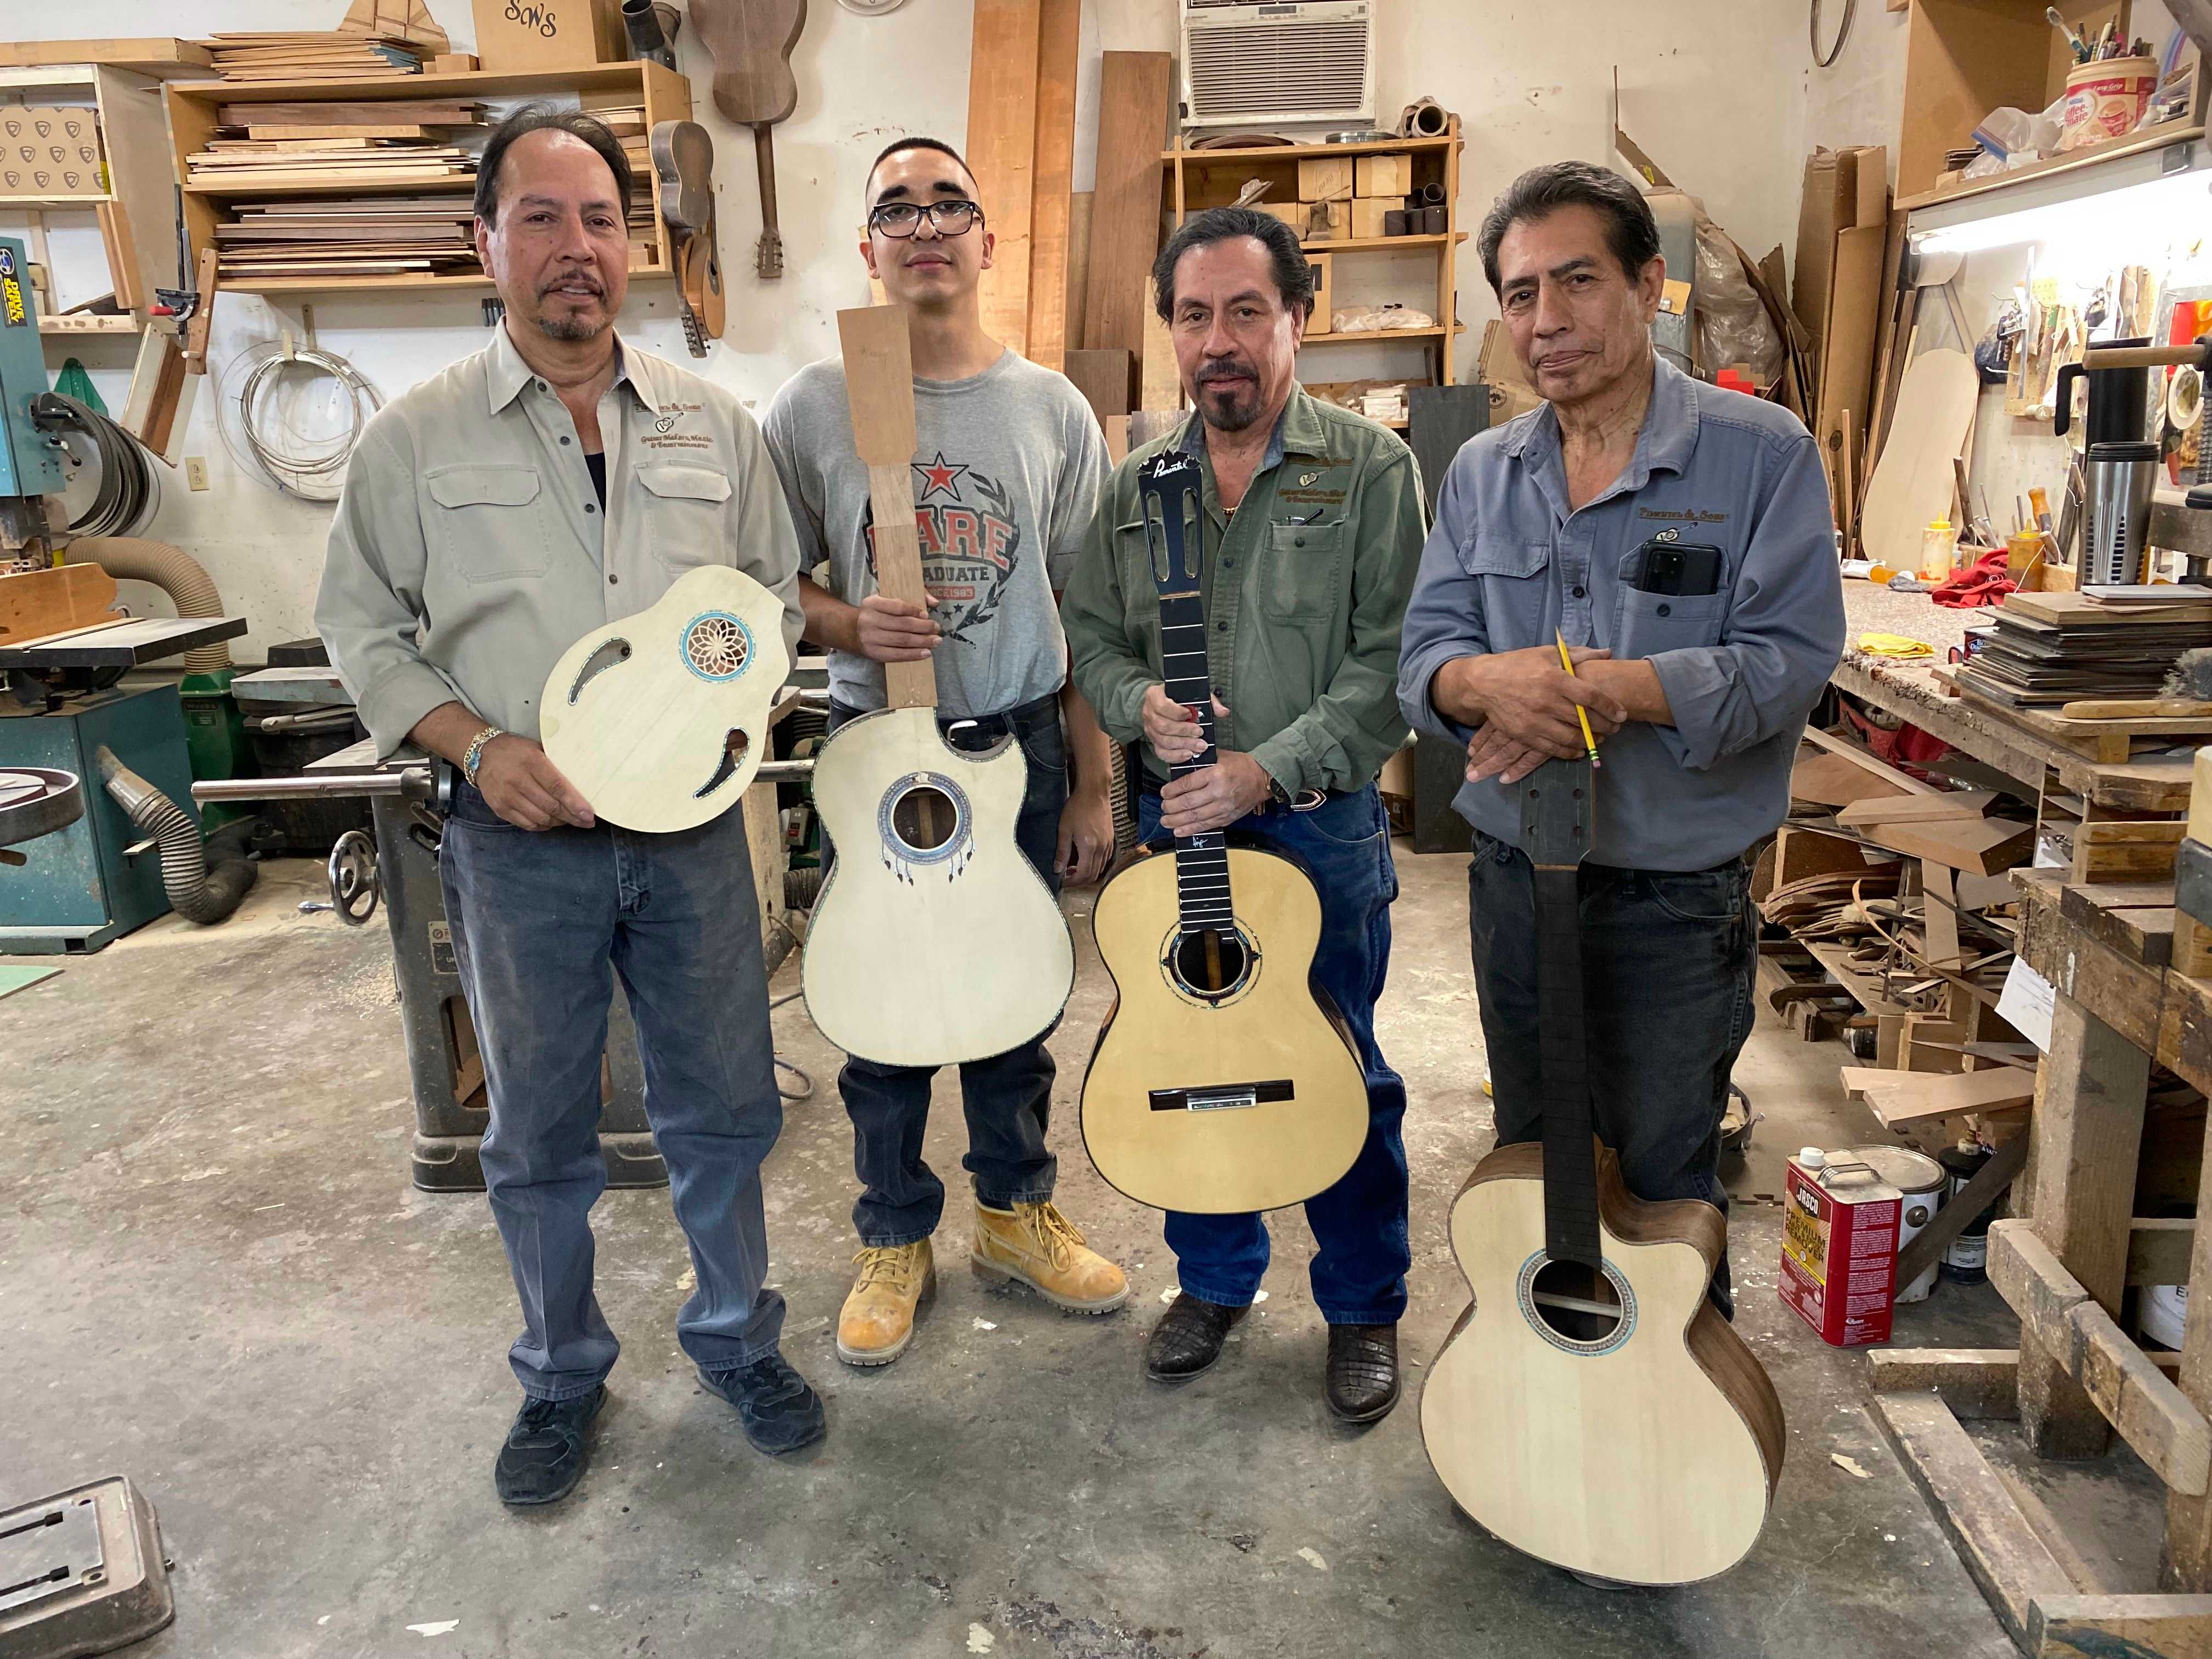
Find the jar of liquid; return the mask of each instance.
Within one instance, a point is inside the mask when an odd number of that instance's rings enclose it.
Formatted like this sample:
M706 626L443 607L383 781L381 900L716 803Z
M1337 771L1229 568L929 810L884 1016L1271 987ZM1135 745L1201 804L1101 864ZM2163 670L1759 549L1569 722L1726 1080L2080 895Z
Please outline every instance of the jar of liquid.
M1954 567L1958 531L1945 517L1929 524L1924 532L1919 576L1923 580L1939 583L1948 579Z

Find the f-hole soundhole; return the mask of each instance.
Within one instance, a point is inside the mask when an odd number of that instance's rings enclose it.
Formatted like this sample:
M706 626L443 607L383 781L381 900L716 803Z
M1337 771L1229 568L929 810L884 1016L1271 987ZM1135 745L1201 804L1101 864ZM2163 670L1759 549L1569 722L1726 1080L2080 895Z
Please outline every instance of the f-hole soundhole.
M1182 933L1173 953L1174 974L1185 989L1199 998L1214 1000L1230 994L1242 982L1249 965L1249 954L1239 935L1233 931L1203 929Z
M915 853L927 853L945 845L957 828L957 815L954 802L941 790L923 785L908 790L891 808L892 829L901 841Z
M703 799L721 787L744 763L750 749L750 735L740 728L731 728L728 732L717 769L707 783L696 792L695 799Z
M599 673L630 658L633 649L628 641L619 639L611 639L593 652L583 663L567 700L573 705L577 702L585 686Z
M1625 1316L1620 1297L1608 1276L1578 1262L1553 1260L1537 1270L1529 1286L1536 1316L1559 1337L1577 1345L1607 1342L1619 1331Z

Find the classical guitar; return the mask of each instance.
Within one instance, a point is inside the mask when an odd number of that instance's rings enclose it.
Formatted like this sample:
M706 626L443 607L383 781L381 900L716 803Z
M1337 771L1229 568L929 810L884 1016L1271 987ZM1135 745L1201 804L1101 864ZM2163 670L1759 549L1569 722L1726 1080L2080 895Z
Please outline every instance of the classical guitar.
M783 250L778 225L772 127L793 112L798 90L788 59L806 21L806 0L690 0L691 23L715 61L712 95L725 118L752 129L764 225L755 251L755 270L762 278L780 278L783 273Z
M713 175L714 152L711 135L696 121L668 121L656 124L650 135L650 148L657 179L659 208L672 234L672 264L675 270L684 329L690 354L701 358L708 355L708 341L720 338L726 319L726 301L719 258Z
M1080 1115L1085 1148L1103 1178L1141 1204L1190 1212L1241 1213L1297 1203L1330 1187L1352 1166L1366 1137L1370 1113L1361 1063L1326 1000L1309 981L1322 925L1319 894L1304 869L1280 853L1239 844L1218 831L1182 837L1140 854L1110 877L1094 906L1095 939L1118 996L1101 1030L1082 1091ZM1196 712L1207 747L1197 759L1172 769L1176 778L1216 763L1200 581L1200 466L1192 457L1170 450L1143 465L1139 484L1159 602L1167 696Z
M693 828L720 814L741 798L765 757L773 703L790 673L782 600L751 577L729 566L696 568L677 580L654 606L586 634L558 659L541 695L540 736L545 753L604 819L630 830L662 832Z
M837 854L805 938L801 982L809 1013L822 1033L848 1053L883 1064L935 1066L1004 1054L1043 1032L1061 1012L1073 983L1073 943L1056 901L1018 848L1014 831L1027 787L1027 760L1013 738L977 753L951 748L939 731L933 665L928 661L885 664L886 707L842 724L817 754L813 778L814 803ZM901 307L841 311L838 320L856 448L869 471L875 574L882 594L927 605L910 471L917 445L907 313Z
M1535 869L1542 1141L1498 1147L1479 1163L1449 1212L1451 1244L1474 1296L1431 1364L1420 1401L1421 1431L1432 1466L1459 1507L1506 1543L1552 1564L1615 1581L1657 1586L1700 1581L1735 1565L1758 1539L1781 1468L1784 1442L1782 1408L1765 1370L1706 1295L1726 1239L1722 1212L1701 1200L1644 1203L1628 1194L1613 1153L1596 1142L1587 1073L1577 866L1591 841L1593 775L1587 759L1549 762L1522 785L1523 840Z

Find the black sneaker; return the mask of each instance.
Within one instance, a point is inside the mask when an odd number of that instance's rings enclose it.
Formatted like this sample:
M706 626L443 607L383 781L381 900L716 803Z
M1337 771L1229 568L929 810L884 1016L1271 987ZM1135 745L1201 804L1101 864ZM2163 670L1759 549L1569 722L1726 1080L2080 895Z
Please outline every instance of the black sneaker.
M585 1395L561 1401L526 1399L495 1463L495 1490L501 1503L515 1506L548 1504L566 1498L574 1489L588 1462L587 1429L605 1402L607 1390L601 1384Z
M698 1373L703 1385L736 1407L745 1437L757 1450L775 1456L794 1451L823 1438L827 1426L822 1399L779 1353L746 1365L711 1371L701 1367Z

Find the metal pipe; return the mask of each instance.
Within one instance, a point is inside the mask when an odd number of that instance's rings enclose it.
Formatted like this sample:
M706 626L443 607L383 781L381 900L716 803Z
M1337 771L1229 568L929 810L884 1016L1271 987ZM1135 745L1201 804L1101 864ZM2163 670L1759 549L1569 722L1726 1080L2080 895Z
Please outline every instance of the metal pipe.
M389 798L429 800L437 793L434 769L412 766L394 770L369 773L330 773L276 778L204 781L192 784L192 797L198 802ZM810 780L815 764L811 759L765 762L756 773L756 781L793 782Z

